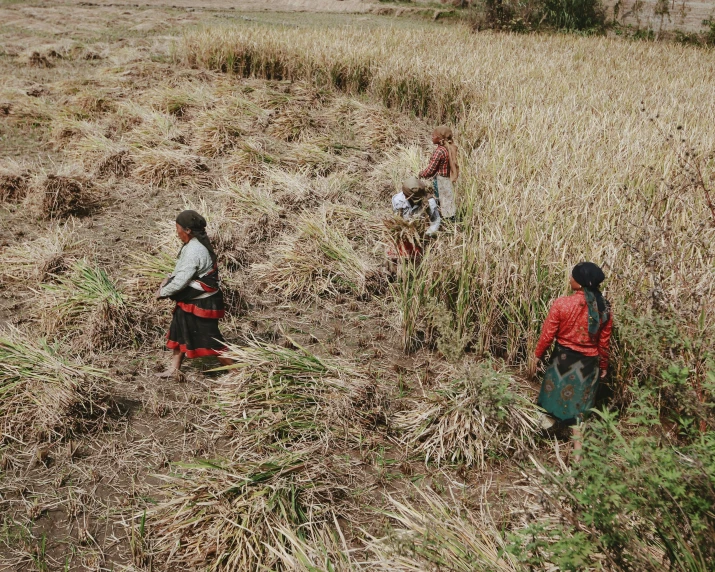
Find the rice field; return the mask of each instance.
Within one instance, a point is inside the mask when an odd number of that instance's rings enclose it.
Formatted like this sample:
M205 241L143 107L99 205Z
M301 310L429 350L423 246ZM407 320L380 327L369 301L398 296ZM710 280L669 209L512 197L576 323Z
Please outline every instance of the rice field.
M710 51L685 46L592 37L474 33L454 23L367 15L248 14L164 7L33 5L13 1L0 9L0 570L254 571L579 570L709 570L715 556L703 538L715 525L708 506L692 517L683 503L619 507L620 536L604 534L609 514L586 521L601 464L635 476L652 461L667 493L707 499L713 486L714 240L715 64ZM550 301L567 291L568 271L583 258L603 265L616 324L612 368L599 404L607 409L586 434L584 462L574 465L568 435L541 431L532 356ZM157 380L170 355L163 348L172 308L152 295L179 253L173 220L186 207L203 213L220 261L229 317L221 324L236 365L226 369L207 358L187 364L185 381ZM462 173L457 188L459 217L432 240L391 218L390 197L429 159L431 129L444 121L455 129ZM425 246L422 260L388 264L386 251L406 237ZM670 513L686 515L683 522L657 524ZM637 449L655 435L658 448Z

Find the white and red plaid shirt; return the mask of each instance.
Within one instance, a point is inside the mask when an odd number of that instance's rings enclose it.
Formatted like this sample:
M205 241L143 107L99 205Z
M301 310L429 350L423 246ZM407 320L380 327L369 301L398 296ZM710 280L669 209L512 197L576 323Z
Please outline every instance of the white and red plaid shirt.
M425 179L431 178L437 175L444 177L449 177L450 173L449 157L448 150L443 145L438 145L432 155L429 164L424 170L419 173L419 177Z

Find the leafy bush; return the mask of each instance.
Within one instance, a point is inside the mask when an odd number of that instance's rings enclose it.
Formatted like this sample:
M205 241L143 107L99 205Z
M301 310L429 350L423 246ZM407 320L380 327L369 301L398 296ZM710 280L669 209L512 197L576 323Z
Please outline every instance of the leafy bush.
M663 570L700 571L712 570L715 565L715 514L711 511L715 503L715 431L704 432L690 443L683 445L670 441L661 429L655 410L645 407L636 418L626 419L631 423L638 422L632 434L624 435L623 424L618 425L615 413L602 412L586 427L582 460L569 472L558 474L546 472L548 487L553 487L550 519L533 524L512 537L513 543L508 550L526 564L551 562L564 570L576 570L598 565L606 557L607 569L653 571Z
M605 21L605 13L600 0L483 0L482 4L477 2L468 18L474 29L492 28L497 29L504 29L516 32L526 32L543 27L568 30L591 30L603 28Z
M542 19L544 23L557 29L578 30L588 30L602 27L605 21L605 14L600 0L544 0L542 11Z

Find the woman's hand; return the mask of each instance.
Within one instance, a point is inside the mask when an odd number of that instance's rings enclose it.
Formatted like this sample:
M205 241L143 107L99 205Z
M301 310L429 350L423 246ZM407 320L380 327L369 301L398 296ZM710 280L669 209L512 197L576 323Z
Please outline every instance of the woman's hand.
M162 298L161 293L162 288L164 287L169 280L170 277L165 277L162 281L157 291L156 290L155 298L158 300Z
M540 359L532 355L527 366L527 372L529 377L532 378L536 377L537 373L539 369Z
M602 379L606 377L607 373L607 369L603 369L599 371L601 372L600 373L599 377Z

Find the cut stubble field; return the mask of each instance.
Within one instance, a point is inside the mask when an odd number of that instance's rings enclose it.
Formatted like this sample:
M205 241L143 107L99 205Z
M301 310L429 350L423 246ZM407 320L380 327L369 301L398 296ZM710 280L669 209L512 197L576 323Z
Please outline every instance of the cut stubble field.
M536 386L526 373L549 301L565 292L568 269L582 258L604 265L618 330L605 404L622 414L616 430L635 433L647 399L634 390L676 362L685 366L682 395L698 387L697 402L707 405L712 353L715 215L708 204L715 142L712 53L692 48L560 35L473 34L455 25L372 16L267 14L101 5L0 3L0 421L0 570L523 570L532 565L519 546L519 533L536 524L545 547L580 510L557 484L580 475L567 461L568 439L539 431ZM172 221L183 207L201 211L220 257L230 317L221 325L238 367L227 372L208 360L189 363L185 382L155 380L168 355L161 348L172 308L152 298L157 284L172 267L179 246ZM385 225L393 192L429 157L431 128L442 121L454 126L460 147L459 224L446 224L419 264L405 262L395 276L384 263L396 229ZM642 570L655 570L670 551L654 521L635 515L631 524L639 538L618 539ZM569 531L594 542L587 569L623 570L612 546L600 540L597 529L575 525ZM679 427L661 420L679 395L660 390L656 424L664 442L682 445ZM711 428L712 411L705 406L697 421ZM540 549L544 569L555 562L554 552Z

